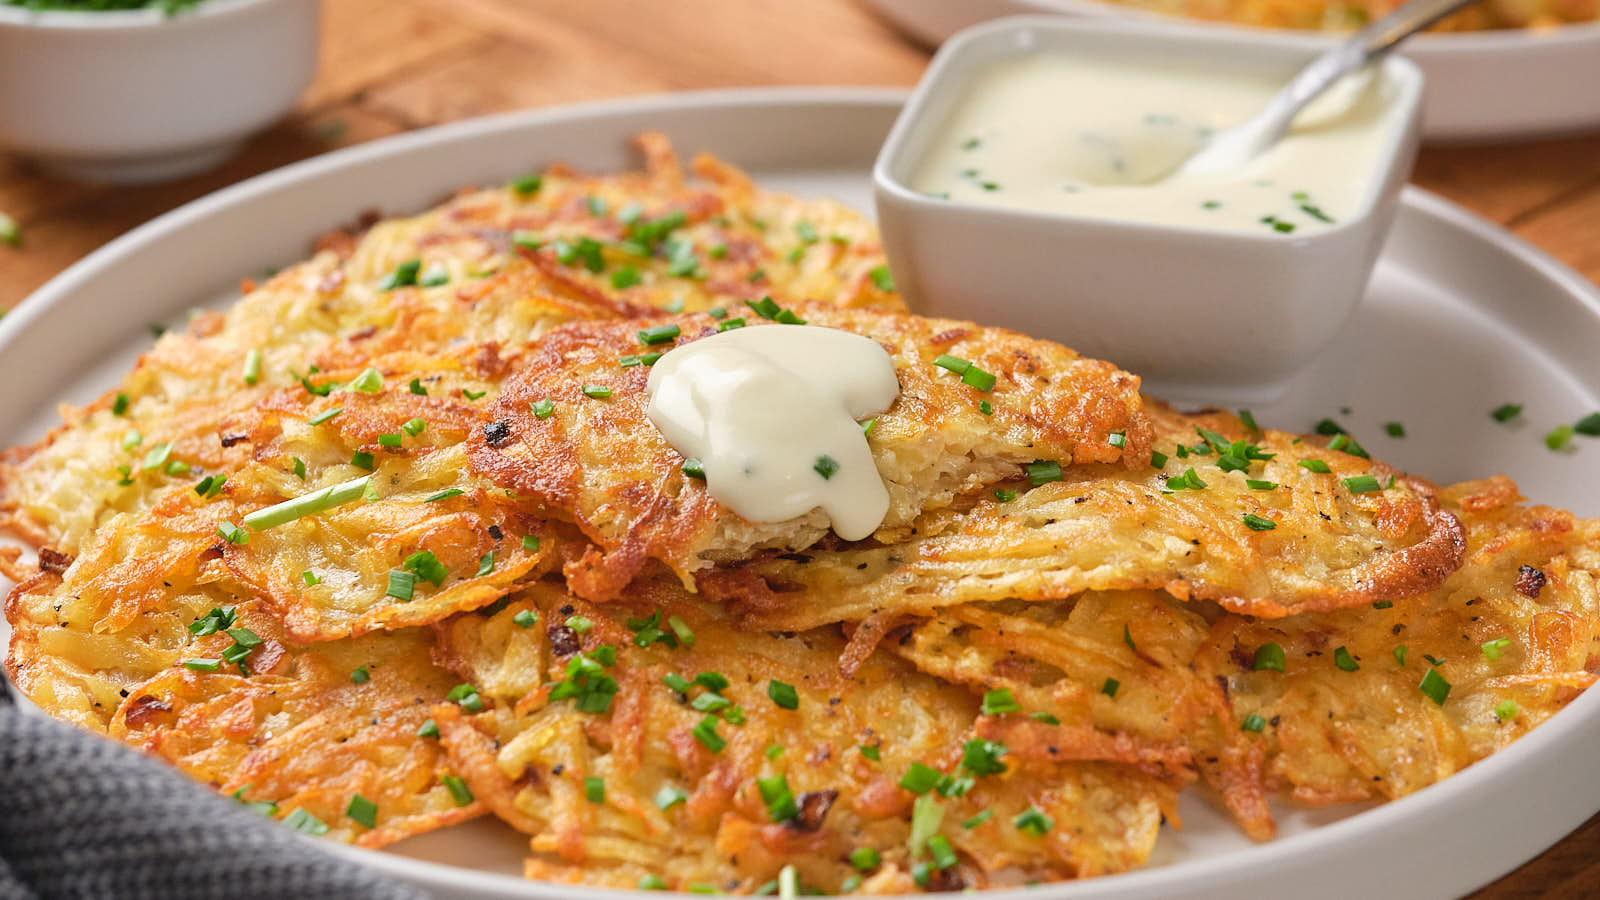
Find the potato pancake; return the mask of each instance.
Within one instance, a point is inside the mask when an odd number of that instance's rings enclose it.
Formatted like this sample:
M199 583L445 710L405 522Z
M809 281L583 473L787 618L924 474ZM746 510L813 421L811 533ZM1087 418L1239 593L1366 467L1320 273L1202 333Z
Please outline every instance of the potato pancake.
M36 560L0 552L12 636L6 666L21 690L51 714L141 748L292 828L373 847L488 812L529 837L528 876L570 884L755 893L772 889L880 894L1005 886L1118 873L1147 861L1184 788L1201 781L1252 838L1272 837L1271 795L1310 805L1392 800L1448 777L1546 721L1594 681L1600 632L1600 524L1523 501L1504 477L1442 488L1373 459L1350 435L1289 435L1219 411L1183 414L1141 395L1138 376L1024 334L906 313L869 222L837 203L771 194L710 156L685 169L660 135L642 136L643 171L593 176L560 164L497 188L465 190L417 217L365 222L323 237L315 254L160 338L123 382L36 444L0 454L0 526L32 545ZM863 429L891 504L869 540L841 541L820 511L779 522L747 522L716 501L646 417L648 371L660 355L731 328L783 328L798 320L872 337L892 359L901 394Z

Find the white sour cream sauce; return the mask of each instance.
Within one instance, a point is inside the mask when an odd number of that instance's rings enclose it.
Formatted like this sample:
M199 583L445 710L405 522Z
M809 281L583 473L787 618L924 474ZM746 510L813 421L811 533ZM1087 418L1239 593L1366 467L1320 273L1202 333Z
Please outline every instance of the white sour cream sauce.
M1164 176L1216 131L1241 123L1264 107L1283 82L1265 75L1189 62L1036 53L998 62L975 75L966 96L958 102L911 179L911 187L923 193L968 203L1141 222L1285 234L1325 228L1360 210L1385 147L1401 123L1382 78L1349 77L1301 113L1288 137L1234 173Z
M820 508L830 517L834 531L847 541L868 538L883 521L890 501L859 421L885 411L898 396L899 386L891 358L876 340L817 325L779 325L739 328L689 343L667 353L650 369L648 417L681 455L701 461L709 494L743 518L756 522L781 522Z

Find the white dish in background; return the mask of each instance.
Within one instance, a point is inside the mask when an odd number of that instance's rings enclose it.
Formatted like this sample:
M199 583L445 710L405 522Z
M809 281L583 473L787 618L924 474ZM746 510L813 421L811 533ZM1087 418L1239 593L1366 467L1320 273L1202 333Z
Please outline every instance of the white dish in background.
M318 0L206 0L170 16L156 5L143 9L86 12L42 10L0 5L0 146L36 159L44 166L71 178L129 184L166 180L214 168L235 154L248 136L286 114L309 83L315 70L320 22Z
M1565 25L1544 30L1516 29L1451 33L1424 33L1409 39L1398 52L1422 67L1429 85L1424 105L1424 139L1431 141L1503 141L1600 127L1600 45L1600 22ZM1029 13L1051 13L1083 18L1128 18L1191 28L1201 33L1220 31L1268 34L1281 45L1310 51L1327 47L1337 38L1314 32L1263 28L1182 18L1094 0L865 0L896 27L929 46L936 45L963 28L996 17Z
M498 183L530 166L563 159L595 170L637 166L626 137L645 129L662 129L685 151L709 149L746 168L766 186L841 199L865 210L870 200L868 170L906 95L882 90L776 89L679 95L522 113L461 123L353 147L264 175L187 205L111 242L46 285L0 322L0 382L26 387L0 393L0 446L37 438L56 422L55 402L86 402L114 384L149 341L149 322L177 318L194 305L232 300L239 278L302 257L313 235L376 207L393 214L419 210L465 183ZM1408 191L1362 308L1282 403L1255 411L1264 424L1305 429L1325 415L1341 419L1375 454L1443 481L1503 471L1519 479L1530 497L1600 516L1600 482L1592 477L1600 443L1553 455L1539 441L1544 428L1600 408L1593 386L1600 384L1600 293L1580 276L1506 233L1427 193ZM1191 790L1182 803L1184 831L1164 831L1150 868L1102 879L984 895L999 900L1187 898L1404 896L1416 900L1457 896L1529 859L1600 809L1600 783L1592 775L1592 748L1600 744L1600 691L1591 691L1512 747L1433 787L1370 811L1280 809L1280 838L1255 846ZM521 880L518 836L482 820L406 841L386 853L333 845L333 851L444 896L485 900L644 897ZM1487 410L1509 399L1526 403L1525 427L1496 426ZM1387 438L1381 424L1401 420L1411 432L1405 440Z
M1093 213L1055 212L977 203L957 192L943 200L912 187L937 140L956 141L947 128L981 77L996 64L1035 55L1156 65L1164 84L1204 79L1206 73L1245 74L1266 83L1293 75L1312 55L1264 36L1121 21L1076 21L1046 15L994 20L964 31L942 46L885 143L873 171L877 215L897 283L914 306L932 316L970 318L1066 342L1085 355L1114 360L1145 378L1150 390L1174 400L1254 405L1275 400L1290 388L1291 379L1334 338L1359 303L1416 156L1422 75L1407 61L1391 57L1380 64L1372 96L1383 96L1382 131L1361 147L1373 160L1353 202L1340 208L1338 223L1284 234L1264 225L1245 231ZM1053 152L1054 142L1035 138L1027 155ZM1203 188L1233 203L1238 195L1216 183ZM1303 184L1283 184L1272 191L1285 198ZM1155 184L1117 190L1161 194ZM1315 147L1315 131L1290 138ZM1051 100L1071 108L1075 97L1063 94ZM1277 206L1257 205L1247 221ZM1169 103L1177 91L1166 88L1159 96ZM1277 172L1257 170L1237 182ZM1007 126L1016 141L1022 126Z

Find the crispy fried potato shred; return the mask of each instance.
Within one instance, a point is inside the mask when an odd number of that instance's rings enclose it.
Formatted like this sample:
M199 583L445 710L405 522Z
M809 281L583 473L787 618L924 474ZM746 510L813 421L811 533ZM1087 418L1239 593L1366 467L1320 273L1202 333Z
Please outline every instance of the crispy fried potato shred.
M1539 726L1593 682L1600 617L1600 524L1526 502L1503 476L1444 488L1371 459L1349 435L1290 435L1217 411L1183 414L1141 395L1138 377L1045 340L904 311L870 223L836 203L768 193L722 161L701 156L687 172L661 135L642 136L643 171L594 176L558 165L500 188L464 191L419 217L367 222L323 237L314 255L162 337L120 384L37 443L0 454L0 524L35 553L0 553L10 580L8 670L24 693L53 715L133 745L288 826L373 848L487 813L528 835L527 876L571 884L752 893L783 884L880 894L1006 886L1117 873L1142 865L1176 815L1178 793L1197 782L1256 840L1274 835L1269 796L1311 806L1392 800L1438 782ZM868 433L891 509L869 540L841 542L820 511L780 523L751 523L721 507L644 415L650 356L713 334L732 317L766 328L764 297L810 322L873 337L891 354L902 393ZM932 362L948 353L996 375L983 392ZM640 329L678 325L673 344L643 344Z

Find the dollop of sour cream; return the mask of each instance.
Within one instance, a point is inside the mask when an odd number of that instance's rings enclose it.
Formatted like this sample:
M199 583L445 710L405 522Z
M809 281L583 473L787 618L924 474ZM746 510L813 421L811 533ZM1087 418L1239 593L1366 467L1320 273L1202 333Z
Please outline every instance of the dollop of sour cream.
M650 371L647 416L678 452L702 465L709 494L743 518L756 522L782 522L821 507L842 539L859 540L873 534L888 512L889 497L859 421L885 411L898 396L899 386L891 358L878 342L862 336L822 326L781 324L734 329L678 347L662 356Z
M1039 51L999 61L976 73L935 137L909 183L919 192L960 202L1017 209L1208 229L1290 235L1328 228L1360 209L1373 187L1382 152L1404 120L1402 105L1390 102L1397 88L1382 78L1348 77L1301 113L1287 137L1234 172L1209 174L1171 174L1217 131L1241 123L1263 108L1285 79L1237 68L1224 60L1161 59Z

